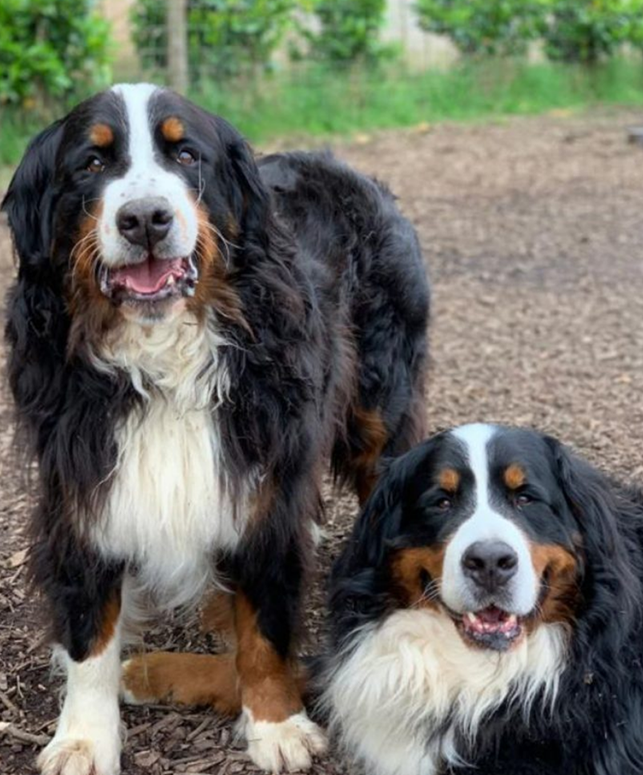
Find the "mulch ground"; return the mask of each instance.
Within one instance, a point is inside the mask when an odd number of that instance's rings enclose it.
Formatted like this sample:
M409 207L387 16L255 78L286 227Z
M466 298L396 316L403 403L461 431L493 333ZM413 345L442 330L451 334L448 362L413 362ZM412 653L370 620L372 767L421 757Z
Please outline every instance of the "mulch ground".
M643 121L642 115L616 111L581 117L549 116L484 126L443 126L360 138L359 145L337 148L338 155L390 184L419 232L433 280L432 365L427 408L431 431L474 419L533 425L562 437L597 464L627 479L643 477L643 324L643 149L627 143L627 127ZM8 775L33 773L33 755L53 731L59 702L59 679L51 676L34 597L25 587L24 528L31 501L21 482L21 471L11 450L11 406L5 390L0 401L0 771ZM128 733L123 763L124 775L255 772L234 740L233 727L210 713L157 707L124 710ZM321 548L321 570L309 596L307 649L315 648L323 629L323 577L357 512L354 500L328 495L328 540ZM214 645L209 636L201 635L194 620L166 620L144 635L149 648L206 650ZM0 260L7 285L12 273L7 226L0 224ZM315 764L314 775L349 773L347 766L330 756Z

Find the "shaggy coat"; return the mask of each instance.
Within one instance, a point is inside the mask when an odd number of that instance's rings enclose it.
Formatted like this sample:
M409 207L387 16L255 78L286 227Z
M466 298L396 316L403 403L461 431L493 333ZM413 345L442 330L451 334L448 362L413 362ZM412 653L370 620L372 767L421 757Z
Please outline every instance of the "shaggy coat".
M321 682L324 709L345 749L377 775L498 775L636 775L643 771L643 500L641 493L609 480L551 437L525 430L475 424L439 434L392 463L370 498L334 570L330 600L332 639Z
M103 676L117 675L118 643L134 586L166 606L192 602L214 584L236 592L232 615L239 646L231 667L241 689L227 710L244 713L246 725L275 725L248 732L253 760L267 769L310 764L309 754L323 747L303 712L291 664L303 574L307 568L312 525L320 518L320 485L326 462L365 499L374 484L378 458L402 452L421 437L429 294L424 265L412 225L401 216L388 189L325 154L283 154L257 161L235 128L167 90L145 85L122 85L90 98L39 135L30 145L4 200L20 266L7 304L8 373L21 427L39 464L40 502L32 520L31 571L49 606L53 637L68 671L68 696L56 737L39 761L44 772L75 772L73 740L82 739L86 758L99 775L119 768L114 678L92 695L89 665Z

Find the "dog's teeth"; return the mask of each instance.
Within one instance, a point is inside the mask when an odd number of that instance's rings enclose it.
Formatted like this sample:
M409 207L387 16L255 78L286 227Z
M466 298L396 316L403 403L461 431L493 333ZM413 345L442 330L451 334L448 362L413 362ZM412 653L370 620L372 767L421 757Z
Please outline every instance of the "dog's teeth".
M477 620L477 618L475 614L471 612L467 612L466 616L469 621L473 624L475 624Z
M169 276L166 282L166 285L170 287L174 285L175 283L175 279L174 275L169 275Z
M515 625L517 622L517 617L515 614L511 614L513 615L510 615L507 621L508 624Z

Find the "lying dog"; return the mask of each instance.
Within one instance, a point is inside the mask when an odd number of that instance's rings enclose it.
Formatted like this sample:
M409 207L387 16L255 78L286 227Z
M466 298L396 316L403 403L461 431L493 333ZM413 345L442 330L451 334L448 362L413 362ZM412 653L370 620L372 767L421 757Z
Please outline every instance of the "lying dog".
M267 770L305 768L325 744L321 731L304 714L292 662L302 576L308 566L312 527L319 514L321 479L326 461L366 499L373 485L379 456L402 452L421 437L429 289L416 236L386 189L323 154L270 156L258 167L246 143L230 125L167 90L143 84L117 86L84 102L32 141L4 200L19 260L18 278L8 299L9 378L21 425L40 464L40 502L33 519L32 574L49 604L59 659L67 674L67 692L56 734L38 759L45 775L113 775L119 768L120 747L118 702L121 640L135 590L143 590L165 608L192 602L217 583L235 591L236 660L222 657L228 678L235 687L253 761Z
M639 775L643 770L643 612L642 579L643 501L639 493L614 485L552 438L531 431L472 424L435 436L391 464L368 503L333 573L331 601L332 647L322 682L324 707L345 749L379 775L429 775L472 772L483 775Z

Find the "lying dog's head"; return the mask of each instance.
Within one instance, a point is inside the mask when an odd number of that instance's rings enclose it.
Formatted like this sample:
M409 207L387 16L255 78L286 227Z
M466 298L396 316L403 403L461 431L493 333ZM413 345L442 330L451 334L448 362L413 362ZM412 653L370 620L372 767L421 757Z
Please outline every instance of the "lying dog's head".
M83 102L68 115L48 128L32 142L11 183L4 205L24 271L56 272L71 315L92 317L96 328L104 328L125 317L147 322L165 319L187 306L195 310L209 302L229 317L239 313L232 294L223 287L230 247L240 234L267 217L267 199L249 148L237 132L225 121L202 110L172 92L146 84L116 86Z
M608 504L610 495L598 474L568 453L557 441L532 431L485 425L469 425L436 436L392 464L381 480L357 525L354 540L335 570L335 590L343 595L348 587L346 578L360 568L373 568L379 585L384 586L388 606L431 609L438 615L451 618L461 638L472 648L508 651L542 623L573 624L581 601L581 586L589 566L591 573L608 562L616 570L625 562L612 508Z

